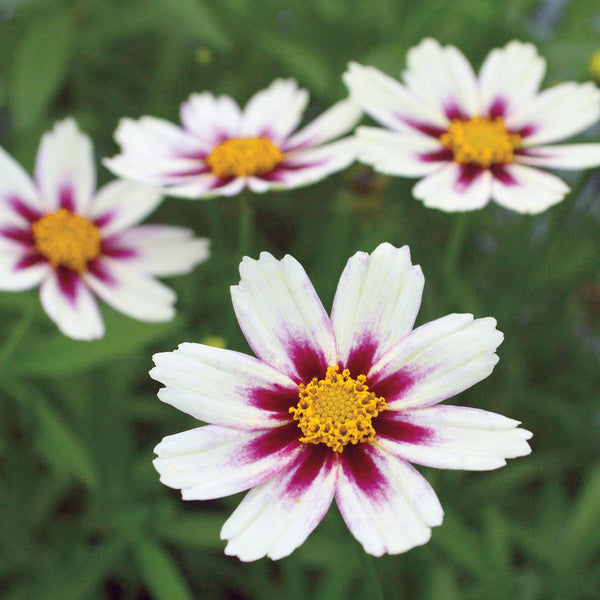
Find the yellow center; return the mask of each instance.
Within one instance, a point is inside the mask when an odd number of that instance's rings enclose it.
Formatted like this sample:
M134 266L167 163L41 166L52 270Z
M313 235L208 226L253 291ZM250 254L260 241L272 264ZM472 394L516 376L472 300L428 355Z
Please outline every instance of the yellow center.
M453 119L447 132L440 136L440 140L445 147L452 151L455 162L466 164L475 164L485 167L495 164L504 164L513 162L513 150L519 144L521 137L518 133L511 133L506 129L502 117L488 118L477 117L467 120Z
M101 238L97 227L88 220L63 208L55 212L44 216L32 224L32 230L35 248L38 253L47 258L54 268L64 267L81 274L86 271L88 262L98 257L101 251Z
M219 177L237 177L267 174L283 161L284 155L272 142L265 138L260 137L256 138L237 138L225 140L216 147L205 160L213 174Z
M375 431L370 421L387 407L384 398L378 397L365 386L366 377L360 374L355 380L350 376L350 372L346 369L340 374L336 365L327 368L325 379L318 380L315 376L308 384L298 384L299 400L297 406L289 409L302 432L304 437L299 438L300 442L316 444L323 443L341 454L345 445L349 443L355 444L373 440Z

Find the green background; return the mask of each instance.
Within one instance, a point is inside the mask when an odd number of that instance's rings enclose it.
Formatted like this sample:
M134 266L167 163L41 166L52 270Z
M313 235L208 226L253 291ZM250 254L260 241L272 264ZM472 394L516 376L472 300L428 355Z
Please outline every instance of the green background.
M179 294L177 319L167 324L151 325L133 321L104 307L107 333L100 342L76 342L62 336L40 309L37 291L0 294L0 596L8 600L147 599L344 599L377 598L433 600L518 599L562 600L595 598L600 585L600 384L600 223L599 178L592 172L563 174L574 190L563 203L536 217L511 213L492 205L475 213L449 214L427 209L410 196L413 181L385 178L358 164L344 172L303 190L205 201L167 199L149 220L192 227L198 235L212 238L213 257L190 275L166 280ZM286 559L245 564L224 555L218 531L242 495L211 502L182 502L178 492L162 487L151 464L153 447L166 435L196 426L193 419L156 400L158 385L147 376L153 352L172 350L180 343L219 336L230 349L249 351L236 323L228 294L242 255L268 250L280 257L289 252L302 262L328 310L344 263L357 250L371 251L383 241L410 246L414 263L422 265L427 283L417 325L455 311L495 317L505 337L494 374L452 402L484 408L518 419L533 433L532 454L497 471L477 473L420 469L436 489L447 516L428 544L400 556L369 558L348 532L334 507L302 547ZM205 90L232 95L240 104L277 77L293 77L312 94L307 120L347 95L340 77L349 60L374 65L394 76L403 70L406 51L427 35L458 46L477 68L490 49L515 38L534 42L549 64L544 86L567 80L588 80L590 55L600 47L600 6L593 0L573 0L557 5L536 0L453 1L341 0L214 0L0 0L0 143L31 171L40 136L57 120L72 114L94 141L98 159L118 152L111 136L120 117L148 114L177 121L178 105L192 93ZM597 126L579 139L598 141ZM98 164L101 184L111 175Z

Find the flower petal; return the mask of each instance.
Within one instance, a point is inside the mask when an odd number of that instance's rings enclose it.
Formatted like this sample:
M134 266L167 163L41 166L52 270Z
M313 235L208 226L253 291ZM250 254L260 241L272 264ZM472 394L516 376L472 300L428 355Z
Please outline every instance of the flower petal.
M388 410L403 410L434 405L467 389L490 374L498 360L495 350L503 340L503 335L495 329L496 321L490 317L474 320L471 314L452 314L418 327L389 350L372 369L368 376L369 386L378 394L386 399Z
M16 199L27 209L31 211L40 212L43 207L38 195L38 193L31 179L24 169L0 146L0 218L3 223L10 219L10 223L23 224L30 222L17 212L13 204Z
M528 149L525 153L518 154L515 158L518 163L549 168L562 169L583 169L600 166L600 144L589 143L591 144L577 144L565 145L541 146Z
M55 211L62 207L77 213L85 215L92 199L96 184L95 164L91 139L79 130L74 119L69 118L55 124L53 130L45 133L42 137L37 155L35 167L35 178L42 201L47 211Z
M417 46L410 49L407 54L407 69L403 74L403 78L412 92L420 97L424 103L434 104L437 109L449 118L460 117L470 117L479 114L480 104L477 79L470 64L459 50L453 46L442 47L437 41L431 38L426 38Z
M103 242L103 252L105 244L109 249L107 253L123 253L126 257L127 264L131 264L136 270L157 276L165 276L182 274L190 272L196 264L205 260L210 256L209 240L205 238L194 238L194 233L190 229L165 225L143 225L125 231Z
M449 469L476 470L490 470L505 466L507 458L512 458L528 455L532 451L526 441L533 435L528 431L518 428L519 422L491 412L472 408L442 405L410 411L396 412L386 411L377 420L377 444L394 455L410 462L430 467Z
M198 94L192 94L187 101L181 105L180 112L181 121L185 129L201 140L204 148L210 152L216 145L225 139L239 135L241 116L240 108L234 100L227 96L214 97L209 91Z
M229 540L224 554L236 556L243 561L251 561L267 556L274 560L287 556L302 544L323 518L332 502L337 476L336 462L328 448L319 445L305 447L293 468L286 471L250 491L224 525L221 531L221 538Z
M262 252L258 261L244 257L240 266L241 283L230 288L235 312L240 326L250 346L258 358L287 374L296 382L308 381L314 376L323 376L328 366L337 364L334 335L330 321L309 279L301 265L292 257L287 255L281 260L277 260L267 252Z
M242 431L226 427L208 425L166 437L153 450L158 456L153 462L163 484L176 489L181 489L183 500L205 500L223 497L257 486L287 469L298 457L304 447L297 439L296 428L282 427L266 431Z
M315 146L336 138L350 131L356 124L362 116L362 112L359 106L351 99L346 99L335 104L316 118L313 121L290 137L285 143L282 149L286 152L300 147Z
M545 73L546 66L544 58L540 57L534 45L513 40L503 48L497 48L492 50L485 59L479 73L479 86L482 103L482 114L487 116L491 112L496 116L503 116L515 112L518 108L537 94Z
M0 244L0 290L5 291L23 291L37 286L49 275L52 268L46 260L37 260L34 254L7 248Z
M63 334L74 339L89 340L101 338L104 334L104 324L96 300L81 278L71 271L60 268L51 271L41 284L40 291L41 304L45 311L58 327Z
M527 132L521 141L521 147L528 147L557 141L574 135L584 130L596 122L600 116L600 92L592 82L578 84L571 82L565 82L544 91L512 113L507 115L505 122L508 128L515 132L523 130Z
M418 182L414 187L412 191L414 197L422 201L426 207L439 209L447 212L475 210L483 207L488 203L491 195L492 176L490 170L477 167L450 162Z
M443 519L443 511L435 493L426 480L409 464L369 444L357 446L347 446L341 456L341 465L336 493L336 502L347 526L368 553L377 556L400 553L427 542L431 535L431 527L440 525Z
M96 195L89 216L99 224L101 237L104 239L137 223L155 210L162 200L162 195L160 189L156 187L131 181L114 180L101 188Z
M379 172L389 175L397 175L407 177L421 177L432 173L440 169L441 164L451 160L451 154L446 150L438 139L417 133L397 133L380 128L366 127L358 127L357 132L357 140L359 160L364 163L371 165Z
M559 178L549 173L530 167L515 163L504 166L503 176L501 178L495 177L492 184L492 196L497 203L511 210L523 213L535 214L542 212L551 206L561 201L569 190L568 186Z
M309 99L308 91L302 89L298 89L296 81L289 79L276 79L269 87L254 94L244 108L239 131L239 137L266 137L273 141L276 145L281 146L285 140L298 125Z
M371 255L360 251L349 259L340 279L334 299L331 317L337 343L338 359L355 376L369 371L371 366L394 344L411 331L420 306L424 280L420 267L411 265L409 246L398 249L385 242L378 246Z
M167 386L159 391L159 399L204 422L244 429L263 429L280 426L284 422L290 421L289 407L295 405L299 399L297 385L285 375L253 357L229 350L191 343L183 343L173 352L154 354L153 359L156 366L150 372L150 376Z
M106 257L102 257L82 276L87 285L104 301L118 311L132 318L148 322L159 322L171 320L175 313L173 305L176 299L175 293L168 287L149 276L126 266L118 261Z
M240 177L229 179L221 178L216 176L211 173L205 173L197 176L189 177L184 181L167 186L165 191L171 196L194 199L205 198L209 198L217 196L224 196L228 197L236 195L242 191L246 185L246 178Z
M347 70L343 76L344 81L349 89L351 98L369 115L378 122L397 131L404 131L432 127L438 129L440 133L446 130L449 124L449 120L444 113L437 105L418 97L398 81L375 68L361 65L356 63L350 63Z

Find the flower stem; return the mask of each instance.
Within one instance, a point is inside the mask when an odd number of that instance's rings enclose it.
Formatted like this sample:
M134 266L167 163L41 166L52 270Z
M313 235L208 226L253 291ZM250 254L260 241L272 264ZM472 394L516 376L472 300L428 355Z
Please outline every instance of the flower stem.
M384 600L384 597L380 579L375 564L375 559L371 556L361 551L361 562L363 563L366 592L365 597L371 600Z
M8 358L15 350L21 342L34 319L35 312L37 307L35 303L31 302L29 306L25 308L18 323L10 332L4 344L0 350L0 366L4 364Z
M254 210L244 195L239 196L239 227L238 250L241 255L246 255L251 250L252 238L252 233L254 217Z

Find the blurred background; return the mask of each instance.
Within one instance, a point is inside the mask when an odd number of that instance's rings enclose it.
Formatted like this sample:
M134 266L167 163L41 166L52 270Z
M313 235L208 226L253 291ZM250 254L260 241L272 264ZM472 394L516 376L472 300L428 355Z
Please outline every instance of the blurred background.
M362 599L379 585L385 598L431 600L563 600L596 598L600 583L600 238L600 177L593 172L561 174L575 190L559 205L538 216L514 214L493 205L474 213L452 215L425 208L411 197L412 181L388 178L357 164L319 184L300 190L245 197L251 209L249 228L240 227L240 198L196 201L167 198L149 221L188 226L212 240L213 257L190 275L166 280L179 294L177 319L157 326L136 322L103 307L108 332L100 342L76 342L62 336L42 312L36 292L0 294L0 596L9 600ZM197 426L195 420L157 401L158 385L148 377L153 352L173 350L182 341L203 342L249 352L232 311L228 286L237 283L240 256L267 250L280 257L289 252L302 262L328 310L345 261L358 250L372 251L382 241L410 246L413 262L422 265L427 285L417 325L455 311L495 317L505 337L494 374L452 402L487 409L520 420L533 434L533 453L497 471L476 473L419 468L437 491L446 513L444 525L434 529L431 543L398 556L369 559L349 534L334 506L305 544L286 559L245 564L224 555L219 529L242 496L207 502L182 502L178 492L162 487L151 464L153 448L164 436ZM241 104L277 77L292 77L311 92L308 120L347 95L340 76L351 59L399 76L407 50L427 35L458 46L477 68L490 49L515 39L534 42L549 64L544 87L566 80L600 80L600 4L592 0L259 0L0 0L0 144L31 172L40 136L57 120L72 115L94 140L97 160L118 153L112 135L120 117L148 114L178 122L178 106L194 91L232 95ZM595 127L579 140L599 141L600 129ZM20 316L37 310L27 330ZM98 163L99 183L112 179Z

